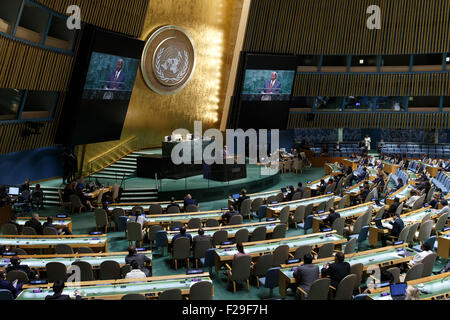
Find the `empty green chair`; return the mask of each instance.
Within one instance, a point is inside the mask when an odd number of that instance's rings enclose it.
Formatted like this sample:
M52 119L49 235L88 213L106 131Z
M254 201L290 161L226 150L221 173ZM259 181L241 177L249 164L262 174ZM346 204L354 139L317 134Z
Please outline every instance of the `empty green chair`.
M189 298L189 300L212 300L213 298L213 286L212 282L208 281L201 281L196 283L190 287Z

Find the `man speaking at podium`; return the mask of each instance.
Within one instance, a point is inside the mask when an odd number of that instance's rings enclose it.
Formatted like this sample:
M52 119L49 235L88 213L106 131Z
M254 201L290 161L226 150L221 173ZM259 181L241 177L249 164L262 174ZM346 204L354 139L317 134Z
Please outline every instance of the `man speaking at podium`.
M112 71L109 76L108 81L105 87L105 91L106 89L115 90L122 90L123 88L126 76L122 69L123 67L124 60L123 59L119 59L118 61L116 70Z
M277 79L277 72L273 72L271 78L272 79L265 82L263 91L260 93L265 94L269 94L267 95L263 95L261 100L264 101L270 101L271 99L271 95L274 94L280 94L281 88L281 84Z

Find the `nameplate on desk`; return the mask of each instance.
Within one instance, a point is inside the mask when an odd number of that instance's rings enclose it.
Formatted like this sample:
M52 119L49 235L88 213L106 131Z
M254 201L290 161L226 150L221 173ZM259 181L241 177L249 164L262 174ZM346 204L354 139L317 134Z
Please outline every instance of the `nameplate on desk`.
M30 280L29 284L34 285L44 284L48 284L48 280L44 279L40 280Z
M4 252L3 251L2 256L15 256L18 254L15 252Z
M405 242L403 241L396 241L398 242L394 242L394 246L403 244Z
M63 218L67 218L67 215L56 215L56 218L63 219Z
M450 227L445 227L443 230L443 232L449 231L450 229Z
M331 228L325 228L321 229L321 232L328 232L334 230Z
M286 263L287 264L291 264L300 263L301 261L301 259L289 259L291 260L287 260Z
M100 235L103 233L100 231L96 231L94 232L90 232L89 235Z
M274 221L277 219L275 218L267 218L266 220L267 222Z
M136 248L136 251L140 252L145 251L146 251L146 248Z
M270 204L278 204L278 201L272 201L274 202L270 202Z
M199 274L203 273L205 271L202 269L190 269L192 270L187 270L186 275Z
M222 242L221 245L231 245L235 243L232 241L224 241L226 242Z

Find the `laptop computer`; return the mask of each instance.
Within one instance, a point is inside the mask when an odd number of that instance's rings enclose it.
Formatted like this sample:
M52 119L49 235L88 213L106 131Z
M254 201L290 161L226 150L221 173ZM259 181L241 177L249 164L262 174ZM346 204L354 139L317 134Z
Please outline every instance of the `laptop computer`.
M380 218L376 218L378 219L374 219L374 221L376 225L377 228L382 229L386 229L382 224L382 219Z
M400 283L398 284L394 284L390 285L390 293L393 300L404 300L406 296L407 283Z
M17 187L9 187L9 191L8 194L12 196L18 196L19 194L19 188Z
M284 193L288 192L287 191L287 189L285 188L281 188L281 192Z

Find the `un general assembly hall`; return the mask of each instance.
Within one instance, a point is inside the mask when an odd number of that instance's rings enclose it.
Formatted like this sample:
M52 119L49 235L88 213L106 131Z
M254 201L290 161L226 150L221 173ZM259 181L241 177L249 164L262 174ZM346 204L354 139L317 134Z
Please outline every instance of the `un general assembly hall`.
M351 311L356 305L375 306L429 304L445 307L450 295L450 0L0 0L0 299L5 309L33 303L43 307L46 301L65 300L82 308L66 305L62 312L78 311L96 304L142 304L171 318L221 318L230 317L272 319L286 311L295 314ZM115 309L106 305L98 311Z

